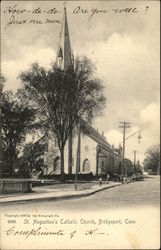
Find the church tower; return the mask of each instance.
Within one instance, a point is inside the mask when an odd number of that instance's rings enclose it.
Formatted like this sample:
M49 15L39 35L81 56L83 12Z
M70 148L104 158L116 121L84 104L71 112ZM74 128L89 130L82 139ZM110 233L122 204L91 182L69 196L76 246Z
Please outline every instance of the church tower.
M66 70L73 65L73 56L71 48L69 32L67 18L66 6L64 6L64 11L62 23L60 34L59 42L58 47L56 62L56 65L63 70Z
M67 17L66 7L64 4L64 11L62 23L59 40L57 55L56 62L57 67L58 67L62 70L66 71L69 67L73 66L74 62L73 57L70 41L70 40ZM72 131L71 131L68 138L68 173L71 174L72 172Z

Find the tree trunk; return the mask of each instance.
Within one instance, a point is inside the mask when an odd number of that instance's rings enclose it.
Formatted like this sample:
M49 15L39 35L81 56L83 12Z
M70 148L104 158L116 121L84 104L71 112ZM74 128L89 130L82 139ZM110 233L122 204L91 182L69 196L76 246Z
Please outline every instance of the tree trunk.
M68 138L68 174L72 174L72 132L71 130Z
M65 178L64 173L64 148L63 146L60 150L61 160L61 178L64 182L65 179L64 176Z
M13 171L13 160L12 151L11 151L8 157L9 167L9 172L12 177Z

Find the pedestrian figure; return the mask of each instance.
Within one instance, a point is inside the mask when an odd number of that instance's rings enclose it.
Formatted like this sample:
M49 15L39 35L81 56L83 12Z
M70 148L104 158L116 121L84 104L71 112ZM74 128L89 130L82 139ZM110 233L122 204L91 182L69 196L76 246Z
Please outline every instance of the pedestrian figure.
M99 184L101 187L102 183L102 178L99 178Z
M109 180L108 182L109 178L109 174L107 174L107 183L109 183Z
M126 177L124 175L123 179L123 183L126 183Z

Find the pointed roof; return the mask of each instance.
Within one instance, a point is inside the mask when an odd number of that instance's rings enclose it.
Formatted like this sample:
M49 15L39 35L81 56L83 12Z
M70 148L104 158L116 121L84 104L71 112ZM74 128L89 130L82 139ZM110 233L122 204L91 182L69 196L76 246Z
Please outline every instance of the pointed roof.
M70 40L68 25L67 16L66 8L64 5L64 13L63 17L62 26L61 28L59 41L58 48L56 63L58 67L59 67L63 70L65 70L72 66L72 54Z

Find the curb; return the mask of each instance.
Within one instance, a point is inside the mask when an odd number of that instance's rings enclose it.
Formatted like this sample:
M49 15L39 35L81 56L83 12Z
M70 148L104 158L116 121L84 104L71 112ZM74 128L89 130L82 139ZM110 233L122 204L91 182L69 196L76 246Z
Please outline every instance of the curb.
M36 202L43 201L51 201L56 200L54 201L61 200L65 200L78 198L85 197L89 196L101 191L115 187L122 185L123 184L119 183L117 185L115 184L110 186L102 187L102 188L91 191L87 191L86 193L75 194L69 195L71 194L67 195L64 195L60 196L62 195L55 197L57 196L49 197L41 197L35 198L37 197L32 197L27 199L23 199L7 201L2 200L1 199L0 204L12 203L10 202L21 202L36 201Z

